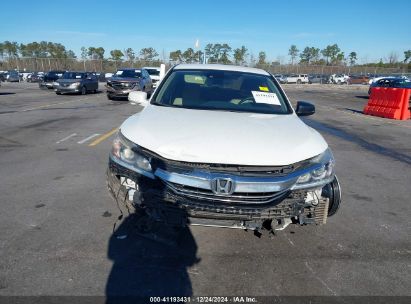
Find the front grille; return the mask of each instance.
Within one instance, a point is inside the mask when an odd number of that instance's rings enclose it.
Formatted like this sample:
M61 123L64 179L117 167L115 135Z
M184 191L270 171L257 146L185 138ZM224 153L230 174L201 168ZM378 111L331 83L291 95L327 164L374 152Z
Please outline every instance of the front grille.
M110 85L115 89L118 90L128 89L132 87L129 82L114 82L114 81L109 84Z
M252 193L248 192L244 193L234 193L230 195L217 195L210 190L193 187L188 186L169 182L164 182L167 188L171 190L174 193L181 196L192 199L201 200L224 203L254 204L262 204L269 203L277 199L281 198L286 194L287 190L279 192Z
M183 172L189 172L193 170L200 170L212 173L232 174L240 176L261 177L278 177L285 176L297 170L309 166L309 160L304 161L290 165L278 166L252 166L224 164L202 163L187 162L181 161L176 161L164 158L152 152L142 148L141 152L151 159L152 167L159 168L165 171L178 173Z
M210 202L192 199L181 196L174 193L166 192L165 199L166 201L178 203L173 207L178 208L183 208L187 214L192 217L198 217L218 219L230 219L245 220L258 219L279 218L297 216L303 208L302 199L298 194L290 193L286 193L283 199L277 202L264 205L251 204L245 205L235 205L224 203ZM160 205L153 203L157 201L153 196L152 199L145 201L148 207L158 208ZM174 205L163 205L171 208Z

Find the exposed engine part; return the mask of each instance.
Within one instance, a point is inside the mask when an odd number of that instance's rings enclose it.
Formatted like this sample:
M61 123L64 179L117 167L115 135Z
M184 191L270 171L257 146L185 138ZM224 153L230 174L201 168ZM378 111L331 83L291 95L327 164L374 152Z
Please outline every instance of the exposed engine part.
M285 218L283 219L278 219L277 221L273 220L271 224L273 230L284 230L288 225L292 223L292 220L289 218Z
M136 182L128 178L120 176L120 182L125 188L128 194L128 199L130 202L134 202L134 196L136 192L139 188L138 189L138 184L134 183Z
M136 183L132 180L128 178L122 176L121 175L120 180L121 185L123 185L127 188L132 188L130 189L138 190L138 185L136 185Z
M322 191L322 189L315 189L317 190L309 191L308 190L305 200L306 203L312 205L312 206L316 206L319 204Z
M318 205L315 209L314 211L315 217L314 215L315 223L318 224L326 224L327 219L328 215L329 201L329 199L321 199Z

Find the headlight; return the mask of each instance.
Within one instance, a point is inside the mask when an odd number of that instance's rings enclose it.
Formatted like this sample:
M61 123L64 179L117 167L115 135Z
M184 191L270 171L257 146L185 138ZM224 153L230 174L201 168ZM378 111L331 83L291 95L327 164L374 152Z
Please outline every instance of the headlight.
M295 184L291 189L302 189L306 188L319 187L323 186L328 183L333 179L334 175L334 167L335 163L333 155L330 149L327 149L326 151L316 157L312 158L309 162L309 167L307 171L303 174L299 176Z
M59 86L59 83L57 82L53 82L53 84L51 85L55 86Z
M71 84L70 83L70 87L74 88L79 86L80 84L80 82L75 82Z
M126 139L119 131L116 137L113 142L111 153L111 158L115 161L129 169L151 178L154 178L150 162L150 159L146 157L140 152L140 148L135 144Z

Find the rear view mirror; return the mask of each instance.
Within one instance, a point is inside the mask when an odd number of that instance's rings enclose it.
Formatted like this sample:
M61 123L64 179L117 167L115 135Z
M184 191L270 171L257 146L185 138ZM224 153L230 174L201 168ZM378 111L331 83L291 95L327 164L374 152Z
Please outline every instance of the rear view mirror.
M296 109L295 111L298 116L307 116L311 115L315 113L315 107L313 104L306 102L302 101L298 101L297 104Z
M134 103L138 104L142 106L146 106L148 103L147 94L146 92L138 91L131 91L128 96L128 100L132 103Z

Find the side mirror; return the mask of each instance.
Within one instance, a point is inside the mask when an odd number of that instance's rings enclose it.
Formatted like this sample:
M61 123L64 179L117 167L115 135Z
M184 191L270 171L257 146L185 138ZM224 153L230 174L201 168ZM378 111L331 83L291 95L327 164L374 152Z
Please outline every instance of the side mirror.
M313 104L306 102L302 101L298 101L297 104L295 112L296 112L297 116L307 116L311 115L315 113L315 107Z
M128 96L128 100L132 103L134 103L138 104L142 106L146 106L148 103L147 94L146 92L138 91L131 91Z

